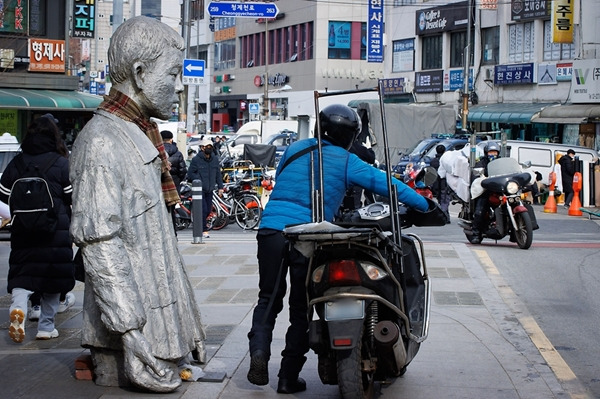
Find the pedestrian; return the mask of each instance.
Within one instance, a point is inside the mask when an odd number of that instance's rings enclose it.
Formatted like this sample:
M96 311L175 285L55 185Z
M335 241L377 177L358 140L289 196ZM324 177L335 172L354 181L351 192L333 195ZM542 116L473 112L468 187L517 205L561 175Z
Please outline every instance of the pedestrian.
M183 154L179 150L176 143L173 142L173 133L167 130L164 130L160 132L165 150L168 156L168 160L170 164L170 173L178 193L180 190L180 185L183 180L185 180L187 173L187 166Z
M270 348L276 319L283 307L283 299L286 293L286 276L289 270L291 287L289 300L290 324L286 336L279 373L277 393L292 393L306 390L306 382L298 376L306 359L305 355L308 351L308 326L305 284L308 265L308 260L295 249L290 247L282 232L287 225L312 222L311 206L310 159L317 149L317 138L309 138L292 143L283 155L278 167L275 178L277 183L265 208L257 235L259 272L259 287L258 302L253 313L252 326L248 335L251 360L247 380L256 385L265 385L269 383L268 362L271 356ZM323 195L325 207L325 219L331 222L341 204L347 188L352 185L360 186L380 195L388 195L386 173L370 165L347 151L361 128L361 122L355 111L345 105L330 105L322 110L319 115L322 134L322 154L325 191ZM428 201L401 182L395 179L399 200L411 207L424 211L428 210Z
M558 161L561 167L561 176L562 180L563 192L565 196L564 205L565 208L569 208L574 194L573 187L573 179L575 171L575 152L573 149L569 149L566 155L563 155Z
M61 138L58 127L52 118L43 116L36 119L29 125L21 146L22 154L14 158L7 166L0 181L0 200L8 203L15 182L22 177L23 172L19 166L21 158L28 169L34 167L43 171L43 177L48 185L58 222L55 232L11 230L11 251L9 257L8 292L12 294L12 302L9 310L10 320L9 335L12 340L19 343L25 339L25 322L27 315L27 304L30 296L35 292L40 292L40 312L36 339L51 339L59 336L55 323L55 316L59 307L61 293L69 292L75 285L72 242L68 232L71 219L71 202L72 188L69 178L69 163L67 159L68 152Z
M200 149L198 154L193 158L189 168L187 177L188 181L200 180L202 185L202 211L204 223L202 222L203 238L210 238L206 224L206 219L211 211L212 207L213 190L218 189L218 195L221 196L223 192L223 181L221 175L221 169L218 156L214 154L212 141L209 139L204 139L199 143Z
M446 178L438 175L438 177L434 183L432 187L432 191L434 196L437 200L440 208L446 216L447 224L450 224L450 217L448 208L450 203L450 195L448 189ZM446 149L444 145L440 144L436 146L436 153L435 157L431 160L430 165L438 172L440 165L440 159L444 153Z
M193 358L200 362L205 360L204 333L199 310L172 228L166 205L173 205L179 198L168 169L168 158L157 125L149 118L168 119L184 88L181 79L185 43L175 30L153 18L138 16L121 23L112 36L108 52L112 88L74 142L71 158L71 180L73 184L73 215L71 234L79 247L85 271L85 289L82 324L82 346L89 349L93 360L95 384L105 386L133 386L153 392L172 392L182 384L177 365Z

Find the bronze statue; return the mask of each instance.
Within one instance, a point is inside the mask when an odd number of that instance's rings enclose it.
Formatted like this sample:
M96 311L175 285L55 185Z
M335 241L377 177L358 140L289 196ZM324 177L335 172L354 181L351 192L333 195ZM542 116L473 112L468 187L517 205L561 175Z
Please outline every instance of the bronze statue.
M113 86L94 116L77 137L72 150L70 176L74 188L71 234L81 252L85 269L85 284L82 346L90 348L94 363L95 380L98 385L117 386L134 385L154 392L171 392L182 384L177 365L192 355L200 362L205 362L204 332L198 307L180 254L167 206L176 203L178 196L170 176L167 158L157 126L149 118L168 119L184 88L181 79L184 43L175 30L154 19L140 16L127 20L114 32L109 49L110 76Z

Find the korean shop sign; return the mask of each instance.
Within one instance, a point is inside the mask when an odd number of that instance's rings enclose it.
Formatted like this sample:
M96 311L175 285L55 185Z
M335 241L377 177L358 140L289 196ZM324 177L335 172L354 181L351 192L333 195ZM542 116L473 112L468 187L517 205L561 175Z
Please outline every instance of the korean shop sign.
M552 43L573 43L573 24L574 4L575 0L554 0L552 4L551 18L552 32Z
M443 91L443 70L434 70L436 71L431 71L415 72L415 80L414 93L438 93Z
M28 32L28 23L29 19L28 10L28 0L0 0L0 32L7 32L27 34Z
M461 29L466 29L468 22L468 6L467 2L458 2L447 5L432 8L419 10L416 13L416 34L420 35L450 31Z
M64 40L36 39L32 38L28 40L29 44L28 51L30 62L28 71L39 72L49 72L64 73L65 69Z
M380 63L383 62L383 44L384 22L384 0L368 0L368 7L367 40L368 43L367 62L376 62Z
M72 36L75 38L94 38L95 20L95 0L74 0Z
M527 63L525 64L521 64L501 65L495 66L494 75L494 85L507 85L530 84L535 83L534 76L534 63Z
M535 19L545 18L549 16L550 4L550 0L511 0L511 21L521 21Z

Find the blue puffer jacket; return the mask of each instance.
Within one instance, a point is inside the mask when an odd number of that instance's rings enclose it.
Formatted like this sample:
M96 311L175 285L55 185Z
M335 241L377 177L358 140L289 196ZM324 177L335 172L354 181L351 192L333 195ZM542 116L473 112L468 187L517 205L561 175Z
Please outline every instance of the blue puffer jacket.
M310 155L307 153L294 160L281 170L287 159L305 148L318 143L315 138L298 141L290 145L282 157L275 178L276 184L264 211L261 221L260 228L266 228L282 231L286 226L312 222L311 211ZM342 201L347 188L351 186L358 186L380 195L387 195L387 182L385 172L366 163L342 148L323 141L322 150L323 155L325 219L331 222ZM428 203L424 198L399 180L393 178L393 183L397 185L399 201L404 203L410 207L423 211L428 210ZM314 149L315 169L318 168L317 153ZM319 187L318 174L314 184Z

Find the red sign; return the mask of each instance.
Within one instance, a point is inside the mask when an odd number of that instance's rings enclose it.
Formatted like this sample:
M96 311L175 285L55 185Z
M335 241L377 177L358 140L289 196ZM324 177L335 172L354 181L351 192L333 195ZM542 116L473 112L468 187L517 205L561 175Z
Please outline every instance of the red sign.
M254 85L257 87L259 87L263 85L263 81L261 76L257 75L256 75L254 79Z

